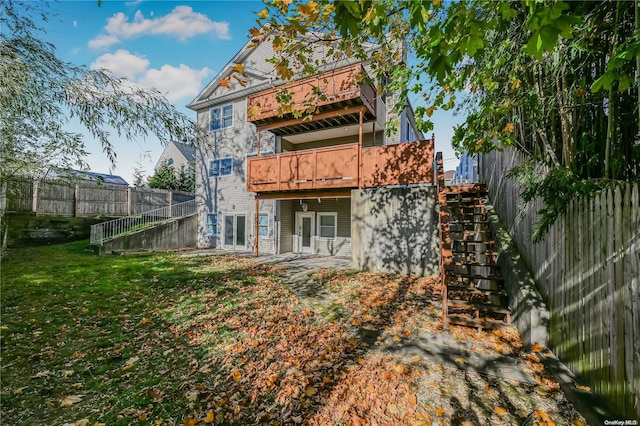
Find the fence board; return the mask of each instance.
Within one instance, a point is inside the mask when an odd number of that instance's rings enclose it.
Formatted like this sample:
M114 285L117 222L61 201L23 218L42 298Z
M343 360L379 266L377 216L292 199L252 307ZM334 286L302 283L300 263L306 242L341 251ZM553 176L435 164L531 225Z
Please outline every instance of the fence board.
M551 347L567 365L586 380L596 394L605 396L620 414L628 418L640 417L640 197L638 184L622 184L594 195L591 200L579 197L570 202L566 212L552 225L546 238L540 244L532 244L530 236L539 217L536 211L543 207L542 200L536 200L524 209L522 217L517 214L521 208L520 189L505 175L511 169L525 161L524 156L508 147L504 151L482 155L479 160L481 181L487 185L490 196L501 219L512 233L523 258L540 286L548 297L551 313ZM539 174L545 174L544 167Z
M45 180L37 180L18 178L7 182L7 191L0 193L0 206L4 205L8 212L31 212L39 215L88 217L97 216L126 216L130 214L136 214L195 199L193 194L177 191L170 191L144 188L140 189L130 188L119 185L97 185L84 182Z

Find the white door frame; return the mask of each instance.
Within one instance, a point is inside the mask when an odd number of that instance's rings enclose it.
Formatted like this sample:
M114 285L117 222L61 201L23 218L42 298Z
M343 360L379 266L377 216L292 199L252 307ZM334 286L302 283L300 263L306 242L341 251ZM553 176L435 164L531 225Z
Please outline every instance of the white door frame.
M300 253L314 253L315 222L315 212L303 212L297 211L295 215L295 233L294 231L295 238L294 251ZM302 228L302 222L303 218L310 218L310 243L309 247L303 247Z
M247 233L247 219L248 215L245 213L222 213L223 220L222 221L223 227L222 232L222 248L226 250L246 251ZM237 229L238 219L239 215L244 217L244 240L242 244L238 244L237 239ZM233 217L233 224L231 230L232 240L232 244L226 244L227 230L227 217Z

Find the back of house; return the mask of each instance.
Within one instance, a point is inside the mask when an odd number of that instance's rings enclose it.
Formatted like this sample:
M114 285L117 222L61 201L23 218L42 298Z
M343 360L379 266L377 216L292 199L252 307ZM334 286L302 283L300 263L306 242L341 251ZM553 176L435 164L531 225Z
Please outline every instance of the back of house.
M268 39L257 45L247 44L188 106L197 112L198 123L209 132L207 140L199 145L196 155L196 193L199 214L198 247L271 254L291 252L352 257L355 267L385 270L400 270L384 264L391 247L407 246L407 229L399 229L412 221L407 217L426 209L429 240L433 233L435 195L433 188L433 140L424 141L415 124L412 108L408 106L399 114L392 112L397 101L397 93L379 93L380 85L364 83L363 75L371 73L367 62L341 60L324 67L317 76L284 81L278 80L273 64L266 61L275 54ZM290 109L283 110L277 94L285 89L292 97L294 109L305 109L301 116ZM408 263L436 263L429 254L423 253ZM322 95L314 99L314 111L309 115L308 98L319 91ZM427 206L415 208L418 198L434 201ZM238 69L243 70L243 82L230 78ZM386 125L394 120L397 128L388 133ZM324 55L327 47L318 47L316 55ZM417 190L427 191L425 195L415 196Z

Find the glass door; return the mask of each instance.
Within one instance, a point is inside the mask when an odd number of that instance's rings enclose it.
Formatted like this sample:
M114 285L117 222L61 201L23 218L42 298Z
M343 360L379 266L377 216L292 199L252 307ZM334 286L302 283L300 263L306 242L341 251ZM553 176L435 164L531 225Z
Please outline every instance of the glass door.
M246 250L246 215L224 214L224 228L223 249L242 251Z
M296 212L296 242L295 247L297 252L304 253L313 253L313 238L315 234L315 212Z

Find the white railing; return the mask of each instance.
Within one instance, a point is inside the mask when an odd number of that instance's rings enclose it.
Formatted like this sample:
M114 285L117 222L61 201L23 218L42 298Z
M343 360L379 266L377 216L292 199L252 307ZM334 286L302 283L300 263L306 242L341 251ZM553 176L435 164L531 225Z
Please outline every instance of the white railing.
M101 245L105 242L118 236L132 232L148 228L158 223L171 219L186 217L196 213L196 204L195 200L190 200L185 202L149 211L135 215L124 217L91 226L90 244L95 245Z

